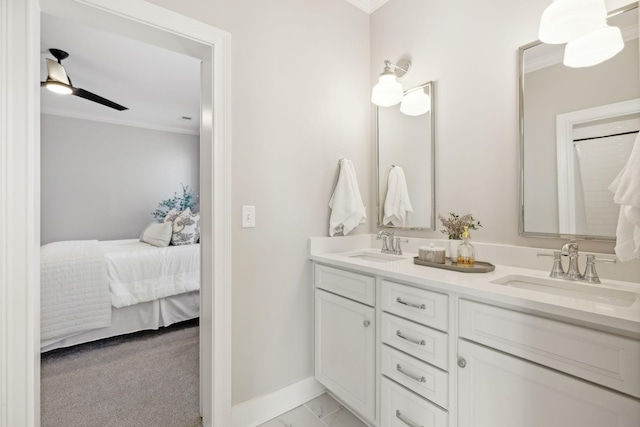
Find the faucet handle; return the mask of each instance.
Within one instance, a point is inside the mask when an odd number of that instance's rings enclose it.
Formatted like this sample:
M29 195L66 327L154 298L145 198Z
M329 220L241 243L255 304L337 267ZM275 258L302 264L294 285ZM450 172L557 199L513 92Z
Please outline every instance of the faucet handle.
M585 271L583 278L584 281L591 283L597 283L595 284L601 283L597 274L595 267L596 262L614 263L618 262L614 259L604 258L598 258L593 254L587 254L586 257L587 259Z
M554 261L552 269L549 276L555 278L565 278L566 274L564 271L561 258L562 255L560 251L554 251L552 254L539 252L536 256L544 256L553 257L553 261Z
M410 241L407 239L401 239L401 237L395 237L395 254L399 255L403 255L402 249L401 247L401 243L407 243Z

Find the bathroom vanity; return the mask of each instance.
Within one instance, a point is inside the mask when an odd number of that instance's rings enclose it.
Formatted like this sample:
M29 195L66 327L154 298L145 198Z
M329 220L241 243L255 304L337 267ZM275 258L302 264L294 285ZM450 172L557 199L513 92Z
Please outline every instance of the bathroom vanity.
M414 265L410 248L404 256L381 254L373 236L355 236L338 241L311 239L310 246L315 291L315 375L328 391L370 425L378 427L503 427L526 426L634 427L640 425L640 283L606 280L599 286L548 278L548 272L502 265L489 258L496 266L495 272L468 274Z

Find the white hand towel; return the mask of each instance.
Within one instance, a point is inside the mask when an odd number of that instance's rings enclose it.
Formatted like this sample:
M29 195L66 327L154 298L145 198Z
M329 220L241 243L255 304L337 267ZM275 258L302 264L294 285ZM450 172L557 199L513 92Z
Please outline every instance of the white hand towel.
M332 236L337 232L342 231L345 236L360 224L365 222L366 218L366 211L362 201L353 164L350 160L341 158L339 178L328 206L332 209L330 218L329 231L329 235Z
M636 139L630 156L627 162L621 171L607 188L614 193L614 202L620 205L620 211L616 233L616 243L615 252L620 261L628 261L635 258L640 258L640 133Z
M384 205L384 210L383 225L391 223L396 226L404 226L408 218L408 213L414 212L410 201L405 177L403 169L399 166L391 167L388 178L388 187Z

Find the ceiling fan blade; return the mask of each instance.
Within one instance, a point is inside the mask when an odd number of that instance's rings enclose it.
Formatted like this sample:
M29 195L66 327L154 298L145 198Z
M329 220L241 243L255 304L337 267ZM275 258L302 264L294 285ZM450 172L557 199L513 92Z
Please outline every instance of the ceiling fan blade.
M65 69L61 64L53 60L46 58L47 64L48 76L47 81L54 81L63 83L67 85L71 85L71 84Z
M121 111L128 110L128 108L106 99L95 94L80 88L73 88L73 95L95 102L114 109Z

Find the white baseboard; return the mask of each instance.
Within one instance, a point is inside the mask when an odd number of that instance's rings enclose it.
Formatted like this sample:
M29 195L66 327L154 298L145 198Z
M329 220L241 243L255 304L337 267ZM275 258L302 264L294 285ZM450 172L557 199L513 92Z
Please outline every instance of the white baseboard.
M272 419L324 393L326 389L312 377L310 377L268 395L253 399L233 406L232 409L232 423L233 427L255 427Z

